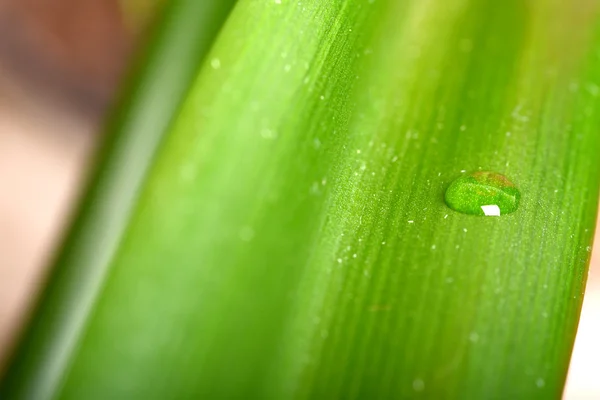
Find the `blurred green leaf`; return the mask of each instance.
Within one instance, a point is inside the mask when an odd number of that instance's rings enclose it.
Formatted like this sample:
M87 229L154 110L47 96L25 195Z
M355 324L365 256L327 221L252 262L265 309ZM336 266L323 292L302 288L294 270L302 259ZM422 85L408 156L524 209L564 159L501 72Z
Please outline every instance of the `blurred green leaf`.
M560 398L579 315L597 206L600 140L600 48L596 1L390 0L275 1L240 0L196 76L181 109L162 108L138 91L112 129L137 141L117 163L104 162L86 201L2 388L6 395L36 393L41 398L500 398ZM443 204L444 191L462 172L498 171L517 185L523 197L516 213L494 218L458 214ZM158 48L147 67L172 72L179 65L197 66L185 57L169 55L170 48L195 37L172 34L201 6L191 1L173 1L181 19L163 23ZM139 152L148 160L145 130L129 128L136 116L157 133L169 126L148 174L124 180ZM145 177L131 217L106 201L106 193L117 187L133 194L140 177ZM114 160L126 146L117 134L103 160ZM156 125L151 118L157 112L174 116L173 124ZM161 83L157 74L140 77L135 88ZM107 271L86 277L95 291L81 284L80 271ZM126 230L94 228L103 221ZM67 323L78 310L78 323Z

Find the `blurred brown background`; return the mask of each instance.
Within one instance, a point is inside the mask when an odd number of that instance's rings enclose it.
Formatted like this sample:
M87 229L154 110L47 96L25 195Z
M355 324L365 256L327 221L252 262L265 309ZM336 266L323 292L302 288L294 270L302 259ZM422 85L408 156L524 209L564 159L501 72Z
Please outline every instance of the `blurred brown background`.
M136 27L127 26L118 0L0 0L0 363L5 356L8 343L13 336L46 265L46 261L59 235L85 173L89 158L100 136L99 127L114 97L123 72L134 47Z
M59 238L86 172L88 161L101 135L101 123L116 95L119 83L134 49L141 41L151 7L157 0L0 0L0 366L4 360L47 265L47 260ZM600 399L600 242L595 247L583 312L565 395L565 399Z

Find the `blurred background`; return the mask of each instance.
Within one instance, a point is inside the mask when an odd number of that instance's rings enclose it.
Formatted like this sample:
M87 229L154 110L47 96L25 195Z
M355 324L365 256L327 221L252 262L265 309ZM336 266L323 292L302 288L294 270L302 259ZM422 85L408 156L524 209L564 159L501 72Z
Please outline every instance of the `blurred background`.
M118 95L118 88L134 52L143 42L144 35L155 11L158 0L0 0L0 371L48 266L48 260L68 220L97 145L102 136L102 123ZM564 399L600 399L600 279L600 244L597 240L592 255L592 261L582 315Z

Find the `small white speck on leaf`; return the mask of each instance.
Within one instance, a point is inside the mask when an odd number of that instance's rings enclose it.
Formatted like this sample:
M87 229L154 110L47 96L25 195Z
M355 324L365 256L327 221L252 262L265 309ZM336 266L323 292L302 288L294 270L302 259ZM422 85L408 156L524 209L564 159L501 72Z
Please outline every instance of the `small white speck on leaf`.
M588 84L586 87L586 88L591 95L595 97L597 97L600 93L600 87L597 85L593 83L588 83Z
M479 334L476 332L471 332L469 336L469 340L473 343L477 343L479 340Z
M244 226L239 230L238 235L241 240L245 242L249 242L254 238L255 234L254 230L249 226Z
M221 62L219 58L213 58L210 63L212 68L215 69L215 70L220 68L221 66Z
M413 385L413 390L416 392L420 392L424 390L425 386L424 381L421 379L415 379L413 382L412 387Z
M459 47L460 51L464 53L468 53L472 51L473 47L473 43L471 39L465 38L463 39L461 39L459 43Z
M314 195L316 195L320 194L320 187L318 183L318 182L315 181L311 186L310 193Z
M538 378L536 381L536 386L539 388L543 388L545 385L545 380L542 378Z
M265 128L261 130L260 134L262 138L267 139L274 139L277 137L277 133L271 129Z

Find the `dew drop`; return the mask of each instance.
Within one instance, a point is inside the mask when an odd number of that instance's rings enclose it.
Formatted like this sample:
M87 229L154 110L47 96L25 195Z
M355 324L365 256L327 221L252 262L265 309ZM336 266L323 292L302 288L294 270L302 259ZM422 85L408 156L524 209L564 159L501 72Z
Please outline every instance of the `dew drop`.
M461 176L451 183L445 194L445 202L452 209L459 212L472 215L489 216L498 216L511 213L517 210L520 198L520 193L516 186L504 176L494 172L479 171Z

